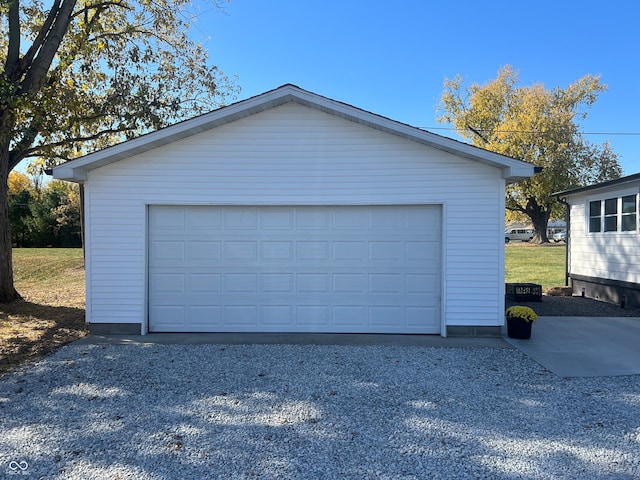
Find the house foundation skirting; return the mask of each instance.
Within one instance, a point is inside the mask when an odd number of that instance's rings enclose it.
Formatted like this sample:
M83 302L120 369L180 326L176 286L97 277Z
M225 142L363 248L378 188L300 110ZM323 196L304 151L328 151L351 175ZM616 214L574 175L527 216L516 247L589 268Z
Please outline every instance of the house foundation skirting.
M90 323L89 327L91 335L141 335L141 325L134 323ZM447 326L447 335L451 337L502 337L502 327L496 326Z
M137 323L89 323L89 332L93 335L141 335L141 324Z
M600 278L569 274L572 281L573 294L582 295L586 297L619 305L622 307L640 308L640 284Z
M502 337L502 327L498 326L450 326L445 327L447 328L447 336L452 337Z

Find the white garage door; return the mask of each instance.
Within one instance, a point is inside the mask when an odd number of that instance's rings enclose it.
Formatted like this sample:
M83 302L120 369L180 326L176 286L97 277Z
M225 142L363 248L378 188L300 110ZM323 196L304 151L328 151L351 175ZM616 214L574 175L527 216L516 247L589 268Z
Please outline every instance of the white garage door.
M154 332L299 332L440 333L441 208L437 206L406 206L279 206L275 207L221 206L150 206L149 211L149 329Z

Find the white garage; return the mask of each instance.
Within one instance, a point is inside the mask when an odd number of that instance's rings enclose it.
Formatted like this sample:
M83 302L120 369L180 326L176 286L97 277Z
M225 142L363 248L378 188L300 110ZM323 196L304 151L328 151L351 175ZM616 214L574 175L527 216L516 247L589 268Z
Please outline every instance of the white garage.
M440 333L441 235L440 206L404 206L267 206L229 206L219 207L151 206L149 212L149 327L152 332L182 331L207 332L358 332L381 333Z
M86 315L93 334L143 334L150 332L319 332L497 335L504 321L504 196L506 184L533 176L533 166L358 109L288 84L260 95L55 167L53 177L83 184L85 197Z

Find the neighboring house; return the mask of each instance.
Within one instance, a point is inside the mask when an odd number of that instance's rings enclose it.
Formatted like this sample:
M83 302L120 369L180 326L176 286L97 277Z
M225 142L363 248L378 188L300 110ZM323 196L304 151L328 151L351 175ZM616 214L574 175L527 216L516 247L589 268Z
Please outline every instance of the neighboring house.
M569 190L555 194L561 201L565 201L569 207L569 220L567 266L567 274L571 280L574 293L583 294L588 297L628 306L640 307L640 247L639 212L640 173L595 185Z
M451 334L498 334L504 321L504 245L505 185L533 176L534 166L403 124L289 85L58 166L53 171L53 177L85 184L87 319L93 333L195 332L345 332Z

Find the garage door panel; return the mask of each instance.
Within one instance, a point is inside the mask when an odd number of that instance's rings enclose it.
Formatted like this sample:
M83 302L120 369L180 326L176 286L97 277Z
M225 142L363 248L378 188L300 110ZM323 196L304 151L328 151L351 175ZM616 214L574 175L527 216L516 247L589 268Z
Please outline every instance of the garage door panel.
M260 225L262 229L268 231L272 230L281 231L289 231L293 229L294 225L294 214L293 210L285 210L280 207L263 207L260 214Z
M220 230L222 227L222 216L221 211L205 207L194 207L186 210L186 216L187 228L191 231L205 230L203 231Z
M330 211L325 207L309 207L307 208L295 208L295 213L296 229L303 231L307 230L326 231L330 228Z
M296 321L296 325L302 327L309 327L313 326L318 327L325 327L329 318L330 318L329 307L325 305L315 305L311 304L309 305L299 304L295 306ZM317 328L321 331L323 329ZM309 331L307 330L301 329L304 331Z
M405 292L409 294L434 295L438 293L438 285L439 279L435 275L423 274L407 274L404 281L405 287Z
M407 307L405 311L406 319L406 324L407 330L421 329L430 328L434 329L438 327L440 321L439 316L439 310L436 306L423 306Z
M369 260L372 262L381 262L398 261L403 257L402 248L402 243L398 241L393 242L391 241L371 241L369 244Z
M160 294L177 293L181 295L185 294L185 275L181 273L158 273L151 276L150 289L154 292Z
M362 209L357 207L345 207L338 210L334 210L332 219L333 221L333 228L341 230L353 230L362 231L368 228L368 216L363 213Z
M188 309L188 319L187 323L195 327L203 327L207 328L214 327L221 327L223 324L221 310L220 306L211 305L205 304L207 305L190 305Z
M232 241L224 241L224 253L223 264L226 265L236 264L243 264L254 265L257 259L258 245L258 241L234 240Z
M160 209L151 209L149 213L149 223L151 230L158 231L167 230L171 232L176 231L181 231L185 225L185 218L186 210L182 207L172 206L168 206Z
M224 228L227 230L258 230L258 209L255 207L242 207L244 208L223 209L224 221Z
M163 261L168 265L174 265L178 264L177 261L184 261L185 257L185 241L156 241L151 244L151 258L155 263L157 265L162 265Z
M360 241L332 241L333 251L333 260L338 261L355 261L359 264L366 260L366 255L367 247L366 242Z
M191 241L187 242L186 255L187 264L193 261L198 262L194 265L204 266L199 262L206 262L211 265L219 265L221 258L221 245L219 241L211 241L199 240L197 241Z
M198 293L208 295L221 292L221 286L222 284L221 275L217 273L190 273L188 276L188 287L190 292L197 295Z
M294 323L293 306L289 305L267 305L261 307L261 324L268 327L292 327Z
M402 307L393 305L387 306L381 305L383 306L376 306L370 307L369 316L369 325L377 327L388 327L392 328L398 325L398 320L402 319L404 312Z
M217 331L435 333L440 333L440 208L435 206L237 207L149 207L149 331Z
M223 291L228 294L241 293L251 293L253 294L258 293L258 283L257 274L253 273L229 273L223 275Z
M185 315L185 307L181 305L155 305L150 308L150 315L153 319L154 325L157 331L182 331L186 328Z
M341 305L333 306L333 325L340 327L352 327L353 331L361 330L364 324L364 321L366 317L366 307L361 304L357 304L355 305Z
M353 273L340 273L336 274L333 274L332 279L333 288L332 289L333 293L350 293L363 294L367 293L366 278L365 274Z
M325 273L298 273L296 276L296 293L320 293L325 294L330 292L329 274Z
M283 293L289 295L294 291L294 279L293 274L287 273L263 273L260 278L261 290L264 293L269 293L273 294L278 293Z
M293 259L294 246L292 241L271 240L273 241L261 241L261 260L265 262L274 262L288 261Z
M251 326L255 327L258 326L258 315L257 317L258 309L256 305L227 305L223 307L223 321L226 326L231 327L242 327Z
M311 240L307 241L296 241L296 259L298 262L321 261L329 261L329 248L330 244L329 241L320 241Z

